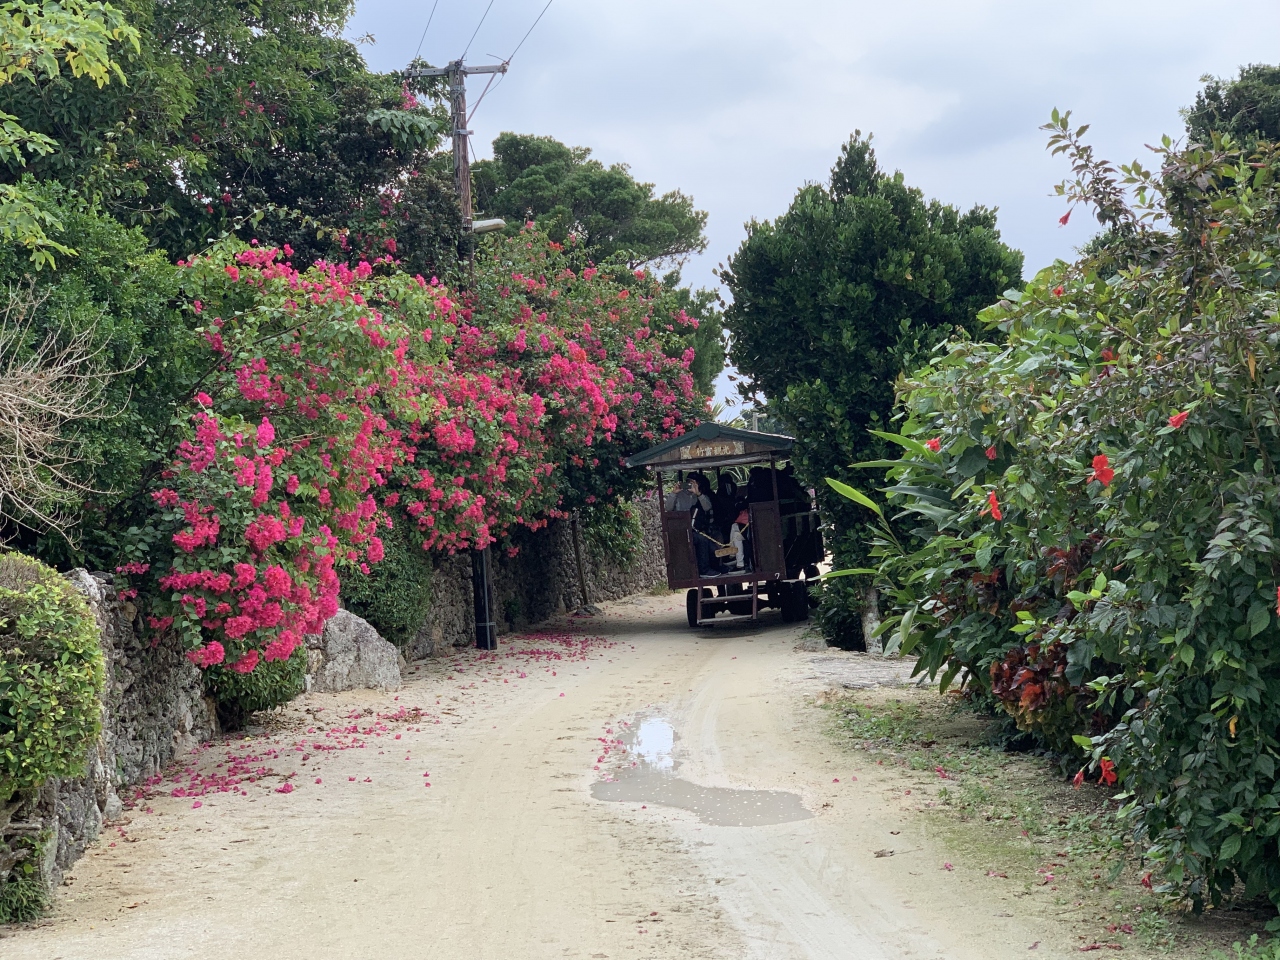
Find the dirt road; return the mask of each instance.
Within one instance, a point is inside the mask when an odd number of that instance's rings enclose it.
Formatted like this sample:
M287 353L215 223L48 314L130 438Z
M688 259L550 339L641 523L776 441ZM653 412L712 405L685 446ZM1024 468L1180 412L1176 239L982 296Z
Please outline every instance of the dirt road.
M797 650L800 630L774 622L759 630L689 632L681 596L608 604L604 616L578 625L606 639L552 636L505 642L498 656L471 653L420 665L398 694L307 695L258 737L215 743L141 798L136 808L77 867L50 920L0 939L0 956L13 960L174 960L178 958L528 960L535 958L1018 958L1043 939L1034 956L1064 956L1033 920L1020 920L977 871L947 864L894 774L834 748L811 696L836 683L895 682L905 667L856 655Z

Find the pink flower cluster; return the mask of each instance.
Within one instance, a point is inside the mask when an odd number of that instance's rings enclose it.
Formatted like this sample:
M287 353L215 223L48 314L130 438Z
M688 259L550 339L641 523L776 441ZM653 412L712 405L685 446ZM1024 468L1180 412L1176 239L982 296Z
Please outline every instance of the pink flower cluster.
M646 275L611 278L592 267L575 275L557 246L525 237L510 240L512 257L495 256L475 290L457 298L439 284L398 272L390 256L350 266L320 263L299 272L272 248L222 248L184 264L184 280L218 369L192 401L190 427L152 496L170 530L172 549L120 572L152 578L151 629L178 632L195 664L249 673L259 662L286 659L337 610L341 577L361 575L386 554L381 533L396 521L415 524L423 549L450 552L490 544L518 525L536 529L564 511L568 470L617 470L624 453L683 432L702 407L689 374L692 352L674 345L691 321L682 312L663 318L655 310L658 284Z

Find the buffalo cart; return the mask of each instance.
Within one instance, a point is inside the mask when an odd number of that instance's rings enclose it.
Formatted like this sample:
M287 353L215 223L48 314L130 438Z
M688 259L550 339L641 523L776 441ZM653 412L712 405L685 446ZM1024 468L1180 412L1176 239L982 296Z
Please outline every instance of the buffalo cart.
M788 472L779 471L779 464L789 459L794 438L734 428L711 422L627 459L628 467L650 469L656 476L668 586L674 590L687 589L687 618L691 629L736 621L757 620L762 607L778 608L787 623L807 619L809 607L808 580L816 577L824 552L818 516L811 491L801 489ZM695 529L688 509L680 509L664 487L664 473L675 481L673 488L681 488L690 476L716 477L721 491L727 478L743 486L736 501L712 499L720 511L717 529L710 533L717 562L727 564L729 572L700 576L695 538L709 535ZM732 502L735 518L742 509L749 515L742 541L743 564L737 564L738 552L723 535L725 505Z

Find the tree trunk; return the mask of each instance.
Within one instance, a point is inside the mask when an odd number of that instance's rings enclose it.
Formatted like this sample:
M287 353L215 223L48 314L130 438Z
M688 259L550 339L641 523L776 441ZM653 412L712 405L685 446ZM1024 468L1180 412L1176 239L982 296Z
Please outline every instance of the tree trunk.
M878 592L873 585L868 585L864 593L862 616L862 628L867 652L879 655L883 653L883 642L881 638L873 638L872 635L881 623L878 607Z

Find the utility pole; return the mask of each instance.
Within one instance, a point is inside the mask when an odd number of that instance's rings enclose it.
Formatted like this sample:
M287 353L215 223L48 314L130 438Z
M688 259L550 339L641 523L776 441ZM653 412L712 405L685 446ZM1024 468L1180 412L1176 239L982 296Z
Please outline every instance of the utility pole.
M469 232L472 228L472 204L468 141L471 132L467 127L467 114L465 80L467 76L479 74L506 74L508 63L467 67L460 58L441 68L423 68L407 70L405 75L409 78L445 76L449 79L455 185L459 198L464 227Z
M467 127L467 114L465 81L467 76L478 74L506 74L508 62L466 68L461 57L442 68L419 68L406 71L406 78L445 76L449 79L455 187L459 200L464 232L479 233L505 227L503 220L488 220L475 224L473 218L468 140L471 132ZM497 625L495 620L491 556L490 548L486 547L472 552L473 605L477 649L497 650Z

